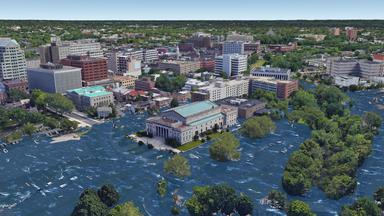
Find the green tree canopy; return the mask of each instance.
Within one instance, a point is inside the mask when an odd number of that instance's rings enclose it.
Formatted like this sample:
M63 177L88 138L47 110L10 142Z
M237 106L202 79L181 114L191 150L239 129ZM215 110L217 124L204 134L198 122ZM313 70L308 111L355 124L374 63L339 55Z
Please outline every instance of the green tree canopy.
M190 166L188 161L186 158L179 154L177 154L168 160L164 162L164 170L168 173L172 174L180 178L183 178L191 175Z
M309 205L304 202L297 200L293 200L295 201L290 202L288 206L287 215L288 216L315 216L315 215L310 208Z
M269 116L262 116L260 117L254 117L249 119L244 122L240 130L244 135L249 137L252 138L261 138L275 130L276 127L274 123Z
M210 155L212 159L223 162L233 160L239 159L240 157L240 153L238 150L240 143L233 134L228 132L224 132L220 137L216 139L216 140L209 148Z
M143 216L143 215L140 211L134 204L135 203L130 202L126 202L126 203L119 205L118 205L110 210L108 214L108 216Z

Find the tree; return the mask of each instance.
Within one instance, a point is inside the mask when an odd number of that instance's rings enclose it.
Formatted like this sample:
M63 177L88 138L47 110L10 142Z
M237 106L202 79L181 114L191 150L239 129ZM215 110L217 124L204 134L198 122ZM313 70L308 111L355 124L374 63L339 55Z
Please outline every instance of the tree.
M108 214L108 216L143 216L143 215L140 211L134 204L135 203L130 202L126 202L126 203L119 205L118 205L110 210Z
M270 201L270 205L274 208L281 209L281 210L285 209L287 200L287 198L284 193L281 192L276 190L272 190L268 195L267 199Z
M189 162L188 161L187 159L179 154L177 154L168 160L164 162L164 170L168 173L180 178L184 178L191 175Z
M259 117L254 117L249 119L244 122L240 130L243 134L251 138L261 138L265 136L266 134L270 133L275 130L276 127L274 123L270 117L266 116L263 116Z
M108 210L107 206L102 202L97 194L94 190L90 189L86 189L81 195L79 201L73 211L71 215L72 216L105 216Z
M179 101L175 98L173 98L170 103L171 108L174 108L179 106Z
M253 204L251 200L248 196L244 195L241 194L236 200L236 209L237 213L241 216L252 215L253 209Z
M383 212L384 210L384 187L380 187L374 194L373 197L374 195L374 199L377 204L381 209Z
M15 102L19 101L23 99L28 99L29 97L28 93L27 92L16 89L11 89L8 94L9 99L13 102Z
M239 159L240 157L240 153L238 150L240 143L232 133L226 132L225 131L209 148L210 155L212 159L222 162Z
M116 190L113 185L109 184L105 184L107 185L103 185L98 191L98 195L103 203L109 207L116 205L120 197L119 193Z
M157 193L162 197L164 197L167 191L167 181L163 179L161 180L157 183Z
M309 107L310 106L316 106L316 99L314 95L304 90L300 90L295 93L290 102L294 109L299 109L305 106Z
M30 123L26 123L22 128L23 133L28 135L31 136L32 136L32 134L36 131L36 127L32 124Z
M313 216L315 215L311 210L309 206L309 205L304 202L297 200L295 200L290 203L289 203L287 212L287 216Z
M350 206L344 206L342 207L340 215L343 216L380 216L381 214L381 210L376 204L373 200L366 198L359 198L355 203Z
M48 106L49 107L54 109L58 112L61 113L72 112L74 108L74 105L71 100L60 94L48 94L45 101Z
M365 112L363 116L363 122L367 125L370 130L374 130L379 127L381 126L382 120L381 116L378 114L374 112Z
M247 196L243 195L237 196L235 190L227 185L223 184L218 185L198 187L194 187L192 197L186 201L186 206L190 215L194 216L209 215L219 214L230 215L237 212L241 216L252 213L253 207L251 200Z

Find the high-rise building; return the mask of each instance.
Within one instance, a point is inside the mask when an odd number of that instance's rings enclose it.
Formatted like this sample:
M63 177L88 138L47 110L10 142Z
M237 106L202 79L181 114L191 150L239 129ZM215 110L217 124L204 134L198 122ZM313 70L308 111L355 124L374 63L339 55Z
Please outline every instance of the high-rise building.
M53 63L59 63L61 59L63 59L70 55L86 55L97 58L103 57L103 52L102 52L100 43L93 39L86 39L71 41L62 41L57 37L51 39L51 44L49 45L41 46L39 49L42 64L50 62Z
M346 34L347 38L349 41L353 41L357 40L358 34L358 29L356 29L352 27L346 27L345 30L346 30Z
M225 41L223 45L223 55L228 54L238 54L243 55L244 53L244 42L240 41Z
M241 75L243 72L247 70L247 56L243 55L233 54L227 54L225 55L216 57L215 60L215 74L220 75L224 74L228 77Z
M28 77L29 89L31 90L35 89L39 89L46 92L53 93L63 93L70 89L73 89L82 87L81 72L81 68L65 66L59 64L47 63L48 64L43 64L38 68L31 68L27 70Z
M20 47L20 46L16 41L9 38L0 38L0 80L13 80L17 79L24 80L26 79L26 61L24 51Z
M254 77L270 77L274 78L278 80L290 80L291 78L291 70L289 69L277 68L261 67L263 68L258 68L252 69L251 74Z
M81 68L82 79L85 84L89 82L104 80L108 78L108 75L107 62L105 58L94 58L84 55L83 56L79 55L71 55L66 58L61 60L61 62L63 65Z
M141 62L143 59L143 53L140 49L140 51L135 51L131 49L131 50L126 51L122 52L112 52L108 60L108 69L112 71L117 75L128 76L132 76L137 77L141 75Z
M350 75L359 76L367 79L375 77L383 77L384 75L384 63L381 62L364 60L359 61L355 59L330 59L327 63L327 71L330 75L334 77L341 76L346 76Z
M198 48L212 48L213 44L212 37L212 35L210 34L199 32L196 33L195 32L189 40L190 43L193 44L193 47Z
M327 61L327 73L331 75L332 76L340 76L355 75L357 76L360 72L358 61L357 61L353 59L331 59Z

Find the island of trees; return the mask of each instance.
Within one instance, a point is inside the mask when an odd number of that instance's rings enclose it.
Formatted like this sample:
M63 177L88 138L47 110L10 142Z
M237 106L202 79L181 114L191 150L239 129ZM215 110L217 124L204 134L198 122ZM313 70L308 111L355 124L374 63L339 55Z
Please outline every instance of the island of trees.
M349 98L337 88L323 85L319 85L316 89L309 91L301 90L294 95L291 101L291 104L294 110L288 114L288 119L292 122L306 123L312 130L311 138L305 141L296 152L292 154L285 168L282 180L283 189L289 194L294 195L302 195L315 185L319 187L329 198L338 199L353 192L357 184L356 177L356 172L359 166L361 166L372 150L372 140L375 134L378 133L378 128L381 124L381 118L378 114L370 112L364 113L363 117L351 114L349 107Z

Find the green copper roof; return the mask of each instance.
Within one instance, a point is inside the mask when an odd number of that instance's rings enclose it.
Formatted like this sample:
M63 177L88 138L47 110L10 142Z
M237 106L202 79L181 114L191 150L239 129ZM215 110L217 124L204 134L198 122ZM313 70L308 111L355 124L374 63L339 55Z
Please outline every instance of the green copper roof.
M219 114L212 115L204 118L197 121L195 121L189 124L189 125L194 126L203 124L210 121L214 120L223 116L220 112Z
M89 86L91 87L86 87L69 90L69 92L73 92L79 95L85 96L88 97L94 97L107 95L112 93L111 92L107 92L103 86Z
M199 113L205 111L209 110L213 108L216 108L217 106L216 104L210 101L200 101L202 102L197 102L174 108L175 109L171 109L179 114L184 117L188 117Z

